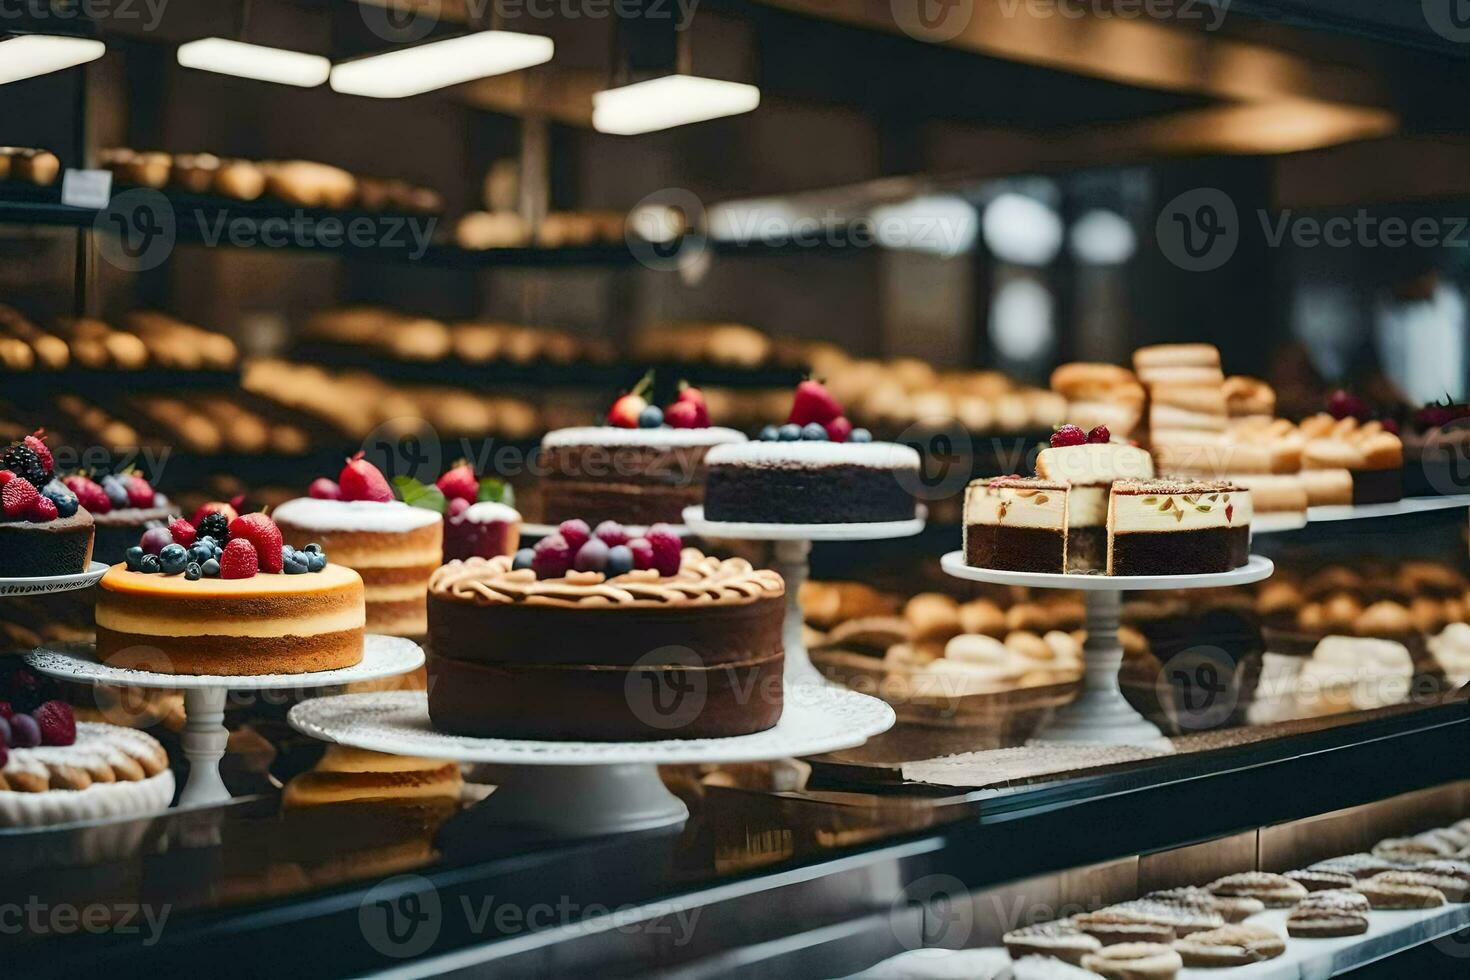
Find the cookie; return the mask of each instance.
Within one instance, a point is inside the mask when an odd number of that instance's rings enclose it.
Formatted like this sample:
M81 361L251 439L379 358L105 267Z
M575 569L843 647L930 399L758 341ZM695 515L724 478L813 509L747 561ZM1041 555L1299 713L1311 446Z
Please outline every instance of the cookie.
M1191 886L1152 892L1144 898L1165 901L1181 901L1201 906L1220 915L1226 924L1235 924L1265 910L1265 905L1258 899L1234 896L1215 895L1205 888Z
M1365 879L1386 871L1400 870L1401 866L1395 862L1364 853L1359 853L1325 860L1311 865L1308 870L1348 874L1357 879Z
M1224 918L1212 908L1195 901L1163 900L1147 898L1115 904L1104 910L1134 915L1169 926L1174 929L1176 939L1198 932L1219 928L1226 924Z
M1417 863L1421 861L1452 857L1457 853L1455 848L1448 843L1436 838L1426 838L1421 836L1412 838L1392 838L1381 841L1373 848L1372 855L1386 860L1411 863Z
M1120 944L1160 944L1166 946L1176 938L1174 927L1170 924L1140 914L1104 909L1074 917L1075 926L1100 941L1104 947Z
M1176 941L1172 947L1180 955L1184 966L1206 968L1242 966L1265 961L1282 955L1285 950L1285 941L1273 931L1261 926L1238 924L1198 933Z
M1100 951L1084 957L1082 967L1110 980L1172 980L1183 966L1182 957L1168 945L1152 943L1127 943L1107 947Z
M1371 904L1365 896L1355 891L1331 890L1311 894L1296 906L1287 917L1287 934L1295 938L1338 938L1363 934L1368 929Z
M1380 874L1370 881L1381 884L1414 886L1436 890L1444 897L1445 901L1456 904L1465 902L1470 892L1470 885L1460 878L1450 875L1440 875L1426 872L1419 868L1412 871L1397 871Z
M1418 872L1455 878L1470 886L1470 861L1454 859L1443 859L1421 863L1413 869Z
M1283 876L1302 885L1309 893L1339 889L1351 889L1356 882L1356 877L1349 873L1317 869L1289 871Z
M1308 894L1307 889L1299 883L1280 875L1263 872L1247 872L1228 876L1219 879L1208 886L1209 890L1218 895L1253 898L1262 902L1269 908L1282 908L1294 905Z
M1019 928L1003 935L1002 942L1012 957L1018 960L1028 956L1052 957L1079 966L1083 957L1102 948L1102 943L1096 938L1082 931L1070 920L1060 920Z
M1445 904L1444 894L1432 887L1383 880L1383 874L1357 883L1356 890L1365 896L1374 910L1396 910L1433 908ZM1385 875L1403 873L1385 871Z

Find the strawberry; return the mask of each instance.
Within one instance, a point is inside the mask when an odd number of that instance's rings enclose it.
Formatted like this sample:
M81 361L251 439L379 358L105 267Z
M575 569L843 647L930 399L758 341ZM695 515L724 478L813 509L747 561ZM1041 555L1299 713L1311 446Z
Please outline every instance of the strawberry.
M649 404L646 396L653 383L653 372L649 370L631 390L619 397L613 404L608 413L607 420L608 424L615 427L635 429L639 427L639 417Z
M800 383L796 388L792 408L787 421L802 426L813 422L823 425L845 414L843 408L831 395L819 381L809 379Z
M30 521L36 523L47 523L56 519L59 515L58 509L53 501L43 496L38 495L32 504L27 516Z
M693 402L681 401L670 405L664 415L664 421L671 427L677 429L690 429L702 427L699 421L700 417L699 406Z
M462 500L473 502L477 500L479 489L478 481L472 468L465 462L461 461L442 475L436 482L437 487L447 500Z
M336 482L328 478L322 477L313 481L308 488L308 496L315 499L334 500L342 499L341 489Z
M6 482L0 493L0 504L6 517L15 520L27 517L40 494L27 479L16 477Z
M344 500L355 501L393 502L394 498L390 485L380 470L363 458L364 454L359 452L347 460L338 478L338 483Z
M247 579L255 576L259 568L256 550L249 540L241 537L230 541L225 547L220 557L220 578L225 579Z
M58 700L48 700L31 713L41 732L41 744L47 746L66 746L74 744L76 737L76 722L72 706L66 702Z
M838 416L825 424L824 427L830 440L838 443L847 442L853 430L852 423L844 416Z
M100 485L86 476L77 474L63 478L63 484L76 495L81 507L94 514L106 514L112 510L111 500Z
M218 513L224 516L227 523L233 521L238 515L236 510L231 504L217 501L207 503L199 507L190 518L190 522L197 529L208 514Z
M243 540L250 544L257 557L259 570L270 573L279 574L283 568L283 540L281 531L274 521L262 513L250 513L237 518L229 524L229 535L231 544L238 540Z
M176 517L168 525L173 541L187 548L196 542L198 532L194 525L180 517Z
M1060 448L1087 444L1087 436L1081 428L1073 424L1060 426L1053 434L1050 441L1051 448Z
M155 492L149 483L142 477L135 473L124 478L128 495L129 503L132 507L145 508L153 507L155 500Z
M34 434L27 436L23 439L23 444L35 453L48 481L54 473L54 459L49 449L43 441L44 429L38 429Z
M685 381L681 381L676 403L693 402L697 407L697 423L695 427L705 428L710 426L710 417L707 403L701 390Z

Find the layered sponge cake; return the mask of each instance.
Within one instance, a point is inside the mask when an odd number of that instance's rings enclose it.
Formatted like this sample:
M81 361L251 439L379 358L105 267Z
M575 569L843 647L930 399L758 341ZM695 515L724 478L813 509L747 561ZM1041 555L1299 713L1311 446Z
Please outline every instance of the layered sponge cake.
M1112 486L1108 516L1108 543L1107 570L1109 575L1139 576L1222 573L1244 565L1249 559L1250 524L1253 514L1250 492L1226 482L1120 481Z
M1023 572L1060 573L1067 570L1069 502L1069 487L1064 483L1011 476L977 481L968 486L964 507L964 549L967 563L971 566Z
M1036 462L1036 472L1040 479L1068 485L1068 530L1067 571L1098 571L1105 567L1107 555L1107 526L1110 492L1115 480L1151 480L1154 475L1154 462L1149 452L1130 444L1109 441L1047 447L1039 453Z

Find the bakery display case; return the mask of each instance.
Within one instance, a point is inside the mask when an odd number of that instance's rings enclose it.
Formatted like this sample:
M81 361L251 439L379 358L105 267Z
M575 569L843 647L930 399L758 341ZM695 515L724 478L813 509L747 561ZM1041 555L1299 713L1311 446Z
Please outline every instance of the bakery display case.
M1109 978L1463 977L1470 948L1470 327L1465 242L1468 34L1452 5L1260 0L1149 5L710 0L691 8L346 0L217 0L185 8L25 9L0 28L0 352L0 924L8 965L31 974L670 976Z

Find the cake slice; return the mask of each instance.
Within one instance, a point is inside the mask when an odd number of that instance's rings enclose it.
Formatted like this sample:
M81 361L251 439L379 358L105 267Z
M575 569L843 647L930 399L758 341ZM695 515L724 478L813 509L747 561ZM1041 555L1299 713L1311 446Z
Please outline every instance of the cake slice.
M1024 572L1063 573L1067 570L1068 512L1069 485L1056 481L1008 476L975 481L968 487L964 507L964 547L967 565L975 567Z
M1227 482L1182 482L1170 480L1120 481L1113 485L1107 527L1109 576L1204 574L1225 572L1246 563L1249 557L1250 493Z
M1048 447L1037 454L1036 469L1038 479L1068 485L1068 506L1066 571L1098 572L1104 569L1107 556L1107 522L1110 488L1118 480L1148 480L1154 477L1153 459L1147 451L1129 444L1116 442L1102 442Z

